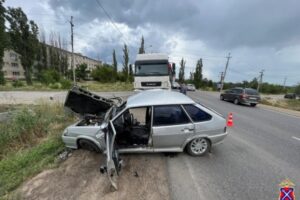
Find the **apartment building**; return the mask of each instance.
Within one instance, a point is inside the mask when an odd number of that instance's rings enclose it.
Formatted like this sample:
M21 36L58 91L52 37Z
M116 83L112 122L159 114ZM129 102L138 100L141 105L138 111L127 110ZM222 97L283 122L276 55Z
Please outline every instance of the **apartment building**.
M24 79L25 77L25 72L22 66L20 56L19 54L12 50L4 50L3 65L4 63L3 68L4 77L7 79Z
M4 77L7 79L12 79L10 80L19 79L25 79L25 72L21 63L20 54L19 54L14 51L10 49L8 49L4 51L3 63L4 63L3 67ZM84 56L78 53L74 53L74 65L75 67L81 64L86 64L89 71L93 70L97 66L101 65L102 63L101 61L90 58L86 56ZM68 69L72 69L71 68L72 53L68 51L47 45L47 60L49 60L50 59L49 48L53 48L62 53L62 54L67 56L68 64ZM48 66L46 67L50 67L52 66Z
M92 70L98 66L102 64L103 63L99 60L93 59L83 55L79 53L74 53L74 66L76 67L80 65L81 64L86 64L87 66L87 70L91 71ZM66 50L51 46L52 45L46 45L47 47L47 56L48 54L49 55L49 49L52 48L56 50L61 52L62 55L67 56L68 64L68 69L71 69L72 57L72 53ZM49 60L49 56L48 57L48 61Z

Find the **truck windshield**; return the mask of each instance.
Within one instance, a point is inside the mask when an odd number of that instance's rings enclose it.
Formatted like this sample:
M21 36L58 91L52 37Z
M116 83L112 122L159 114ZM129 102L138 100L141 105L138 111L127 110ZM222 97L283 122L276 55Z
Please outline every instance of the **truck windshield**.
M136 71L135 69L136 74L134 75L139 76L157 76L168 75L169 73L168 68L168 64L164 63L165 64L160 64L153 63L149 64L140 64L136 65Z

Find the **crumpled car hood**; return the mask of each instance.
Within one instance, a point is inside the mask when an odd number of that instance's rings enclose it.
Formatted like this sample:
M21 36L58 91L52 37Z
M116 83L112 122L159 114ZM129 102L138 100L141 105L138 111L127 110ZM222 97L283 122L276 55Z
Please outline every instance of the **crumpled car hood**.
M116 103L111 99L104 98L92 93L77 86L75 86L71 89L70 89L68 93L64 104L65 108L67 108L71 110L77 114L84 116L85 115L101 115L107 111L109 109Z

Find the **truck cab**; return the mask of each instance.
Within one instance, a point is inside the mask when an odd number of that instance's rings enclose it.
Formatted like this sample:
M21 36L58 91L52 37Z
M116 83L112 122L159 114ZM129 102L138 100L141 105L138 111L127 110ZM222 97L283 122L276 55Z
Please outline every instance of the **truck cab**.
M152 89L162 89L171 90L171 81L170 83L172 72L171 74L172 69L169 64L168 57L166 54L154 53L150 53L152 54L137 54L135 64L134 87L135 91L138 91Z

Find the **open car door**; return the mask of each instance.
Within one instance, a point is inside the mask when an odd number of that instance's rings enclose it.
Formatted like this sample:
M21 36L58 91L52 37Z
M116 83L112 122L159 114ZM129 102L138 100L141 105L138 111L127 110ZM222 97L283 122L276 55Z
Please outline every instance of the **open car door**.
M111 184L116 191L118 189L117 182L120 170L121 170L121 161L119 157L119 153L118 152L116 148L115 150L115 142L116 132L113 125L111 121L110 120L106 136L106 153L107 159L106 168L108 177Z

